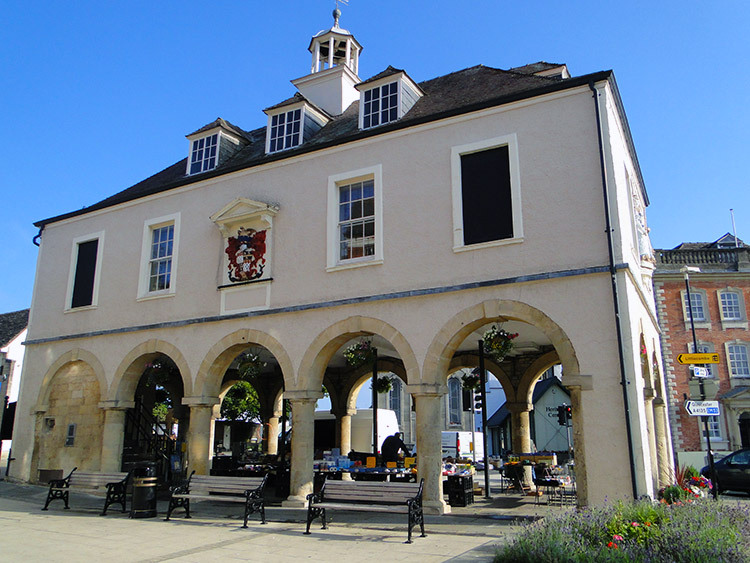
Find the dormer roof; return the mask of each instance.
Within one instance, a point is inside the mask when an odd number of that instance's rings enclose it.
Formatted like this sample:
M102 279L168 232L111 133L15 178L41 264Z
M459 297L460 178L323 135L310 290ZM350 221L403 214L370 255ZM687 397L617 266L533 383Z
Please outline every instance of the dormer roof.
M296 105L300 103L306 104L330 120L331 116L327 112L310 101L298 92L291 97L279 103L264 109L263 112L267 114L272 113L276 110Z
M525 74L531 74L539 76L544 76L553 78L564 79L570 78L570 74L568 70L567 65L559 63L550 63L543 61L537 62L518 67L511 68L510 71Z
M0 348L5 347L21 333L28 326L29 309L17 311L3 314L0 314Z
M248 143L253 141L249 133L227 121L219 117L217 117L214 121L185 136L189 139L200 136L203 134L218 128L224 129L226 132L231 133L238 137L245 139Z

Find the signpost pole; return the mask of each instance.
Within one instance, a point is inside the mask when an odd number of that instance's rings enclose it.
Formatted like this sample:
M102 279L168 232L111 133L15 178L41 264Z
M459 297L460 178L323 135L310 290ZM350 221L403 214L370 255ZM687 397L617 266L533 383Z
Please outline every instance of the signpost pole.
M482 435L484 454L485 499L491 499L490 482L490 470L487 437L487 412L486 383L487 379L486 375L484 357L484 342L480 339L478 343L480 378L480 389L482 400L482 407L481 411L482 423Z
M706 438L707 448L707 455L709 463L712 485L712 493L714 500L718 500L718 490L713 453L711 447L710 434L707 416L702 416L704 432ZM689 280L689 270L688 266L684 266L681 270L684 276L688 306L693 342L693 352L697 354L699 351L694 322L690 287ZM700 392L702 401L706 400L704 384L704 379L700 377Z

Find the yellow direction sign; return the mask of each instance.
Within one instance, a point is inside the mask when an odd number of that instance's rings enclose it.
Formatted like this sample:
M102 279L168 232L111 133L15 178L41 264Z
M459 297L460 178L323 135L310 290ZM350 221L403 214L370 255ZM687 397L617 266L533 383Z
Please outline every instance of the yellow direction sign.
M685 365L692 364L719 364L719 355L715 353L694 353L692 354L679 354L677 357L677 361L681 364Z

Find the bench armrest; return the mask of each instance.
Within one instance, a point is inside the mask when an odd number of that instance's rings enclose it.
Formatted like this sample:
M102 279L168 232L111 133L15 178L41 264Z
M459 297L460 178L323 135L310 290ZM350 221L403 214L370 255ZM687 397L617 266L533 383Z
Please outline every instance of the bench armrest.
M65 478L61 479L51 479L49 482L50 488L69 488L70 484L71 477L78 467L75 467Z
M264 489L268 478L268 474L266 473L263 478L262 482L254 489L247 489L245 492L246 499L262 499L264 494Z
M188 478L180 483L176 485L170 486L170 492L174 494L174 493L181 494L188 494L190 489L190 482L192 477L195 473L195 470L193 470Z

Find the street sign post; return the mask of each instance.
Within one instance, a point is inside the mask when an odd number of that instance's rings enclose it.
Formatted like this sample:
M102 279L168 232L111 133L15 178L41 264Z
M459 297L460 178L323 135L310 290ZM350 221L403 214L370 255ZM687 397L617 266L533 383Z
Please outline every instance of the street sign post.
M685 365L692 364L719 364L719 355L715 353L684 353L682 354L678 354L677 359L678 363Z
M690 416L718 416L720 413L719 401L693 401L689 400L685 402L685 409Z

